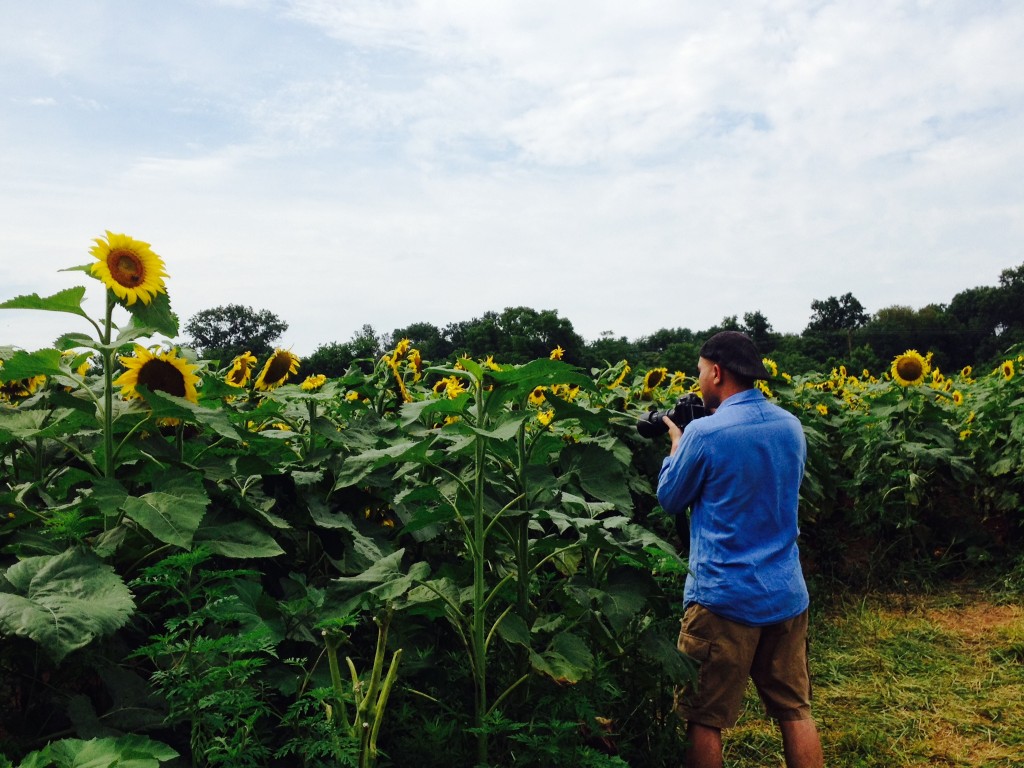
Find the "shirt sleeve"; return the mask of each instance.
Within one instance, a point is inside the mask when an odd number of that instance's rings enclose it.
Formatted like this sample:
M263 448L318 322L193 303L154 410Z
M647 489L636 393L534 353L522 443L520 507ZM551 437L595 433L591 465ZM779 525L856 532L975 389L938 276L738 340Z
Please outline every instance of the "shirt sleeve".
M698 497L706 475L708 465L705 444L698 434L687 430L684 434L676 453L665 458L660 471L657 493L659 502L666 512L673 515L682 514Z

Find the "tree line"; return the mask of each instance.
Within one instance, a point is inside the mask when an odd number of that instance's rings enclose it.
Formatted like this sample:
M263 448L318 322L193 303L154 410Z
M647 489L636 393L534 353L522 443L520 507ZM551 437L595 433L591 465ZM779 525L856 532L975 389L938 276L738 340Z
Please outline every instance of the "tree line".
M702 341L719 330L739 330L750 334L764 355L772 357L782 370L805 372L845 365L850 371L883 371L895 356L910 348L933 353L933 363L945 371L997 362L1010 348L1024 341L1024 264L1001 272L997 285L970 288L957 293L948 304L931 304L919 309L897 304L870 314L852 293L811 301L809 323L801 333L778 333L760 310L725 317L717 324L705 329L665 328L633 340L607 331L595 340L585 340L556 309L538 310L522 306L486 312L482 316L441 326L422 321L384 333L364 324L349 340L323 343L302 362L304 371L339 377L354 364L376 360L402 338L408 338L427 361L444 361L460 355L514 364L548 356L557 346L563 350L563 359L587 370L627 359L636 369L659 367L692 372ZM232 304L200 311L184 326L193 347L204 357L226 364L245 350L264 357L289 326L271 311Z

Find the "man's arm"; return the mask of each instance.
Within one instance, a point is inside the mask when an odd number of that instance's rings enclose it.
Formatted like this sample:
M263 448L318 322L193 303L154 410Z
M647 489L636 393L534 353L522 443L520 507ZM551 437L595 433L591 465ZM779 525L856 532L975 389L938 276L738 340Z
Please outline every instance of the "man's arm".
M706 464L703 453L702 441L698 439L684 439L682 430L667 419L669 423L669 435L672 441L669 456L664 459L660 472L657 493L659 502L666 512L673 515L685 514L686 510L698 496L703 483Z

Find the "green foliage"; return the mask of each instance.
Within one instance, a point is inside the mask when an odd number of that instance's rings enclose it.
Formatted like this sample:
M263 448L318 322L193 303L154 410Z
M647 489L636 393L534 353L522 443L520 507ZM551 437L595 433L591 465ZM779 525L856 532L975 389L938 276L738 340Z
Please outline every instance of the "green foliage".
M422 765L659 765L677 759L680 739L671 710L672 688L692 676L693 665L674 648L686 561L677 554L673 524L657 507L654 491L666 444L639 438L634 427L638 413L671 404L696 383L680 371L691 368L704 335L664 329L635 344L607 333L590 351L556 313L514 308L442 330L422 323L395 333L392 347L368 325L356 334L326 381L285 381L271 391L202 367L195 401L139 383L139 400L124 401L113 384L124 347L161 332L160 318L137 312L118 326L110 295L94 337L68 333L51 350L2 350L5 372L22 383L0 404L0 554L6 578L0 582L0 696L20 704L0 738L15 756L63 735L104 738L154 730L196 765L405 765L413 754ZM769 396L802 419L810 448L802 499L803 551L815 576L864 584L961 572L1009 556L1018 543L1024 444L1022 379L998 369L929 378L909 388L838 364L769 381ZM823 336L779 336L757 312L723 318L717 328L745 328L782 362L824 360L833 354ZM78 315L84 293L73 291L44 299L20 296L15 305ZM872 348L849 345L865 327L844 339L845 355L868 361ZM649 388L646 368L670 369ZM1018 639L1007 637L999 652L1012 658ZM460 354L427 357L427 344Z
M90 643L94 638L112 633L125 623L134 610L132 596L110 566L103 564L93 553L80 549L72 549L58 555L25 558L6 569L0 584L0 633L27 637L37 642L54 661L59 662L69 653Z
M149 639L132 654L149 660L155 669L150 681L169 704L168 724L187 723L190 733L189 743L193 759L204 765L263 766L271 753L264 730L271 713L266 682L259 676L276 653L274 638L264 624L251 629L246 626L247 614L239 594L237 580L256 578L254 571L215 569L209 563L210 555L201 548L186 554L174 555L145 570L132 586L143 593L145 602L156 601L173 610L163 621L164 632Z
M87 740L67 739L56 741L29 755L19 764L19 768L80 768L84 766L91 768L157 768L160 764L178 758L178 753L165 745L142 736L127 735L115 738L99 738Z

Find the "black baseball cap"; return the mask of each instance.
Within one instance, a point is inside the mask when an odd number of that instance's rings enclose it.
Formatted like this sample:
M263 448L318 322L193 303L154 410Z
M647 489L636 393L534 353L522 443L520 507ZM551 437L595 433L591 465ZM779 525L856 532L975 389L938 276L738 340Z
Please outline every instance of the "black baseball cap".
M734 331L722 331L707 339L700 350L699 356L718 364L736 374L751 379L770 379L771 375L767 370L751 338L742 332Z

